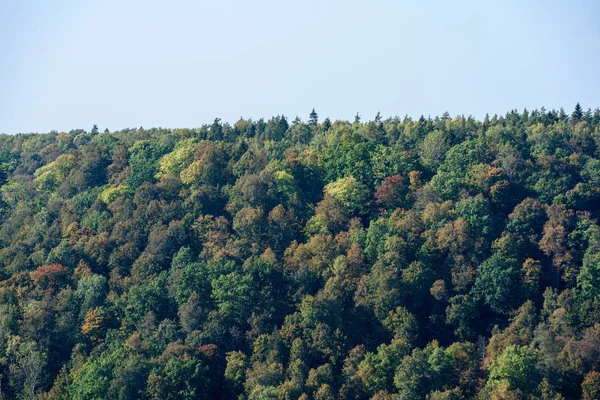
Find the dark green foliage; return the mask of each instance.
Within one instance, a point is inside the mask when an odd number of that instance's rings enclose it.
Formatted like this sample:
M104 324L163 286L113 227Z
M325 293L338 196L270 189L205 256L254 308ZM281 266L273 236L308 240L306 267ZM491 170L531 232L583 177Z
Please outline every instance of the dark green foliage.
M99 129L0 136L0 399L194 399L198 398L297 399L596 399L600 390L600 225L600 111L586 111L578 104L570 116L563 110L514 111L480 121L465 117L376 118L363 124L358 114L353 122L320 120L313 109L307 122L279 116L266 120L239 120L233 126L218 119L197 129L129 129L101 133Z
M316 126L318 122L318 115L315 110L314 108L313 108L309 116L309 124L313 126Z
M473 293L475 298L483 301L493 312L500 313L506 313L513 309L518 303L519 299L519 277L517 267L515 260L502 258L499 254L494 254L479 267L477 277L473 289Z

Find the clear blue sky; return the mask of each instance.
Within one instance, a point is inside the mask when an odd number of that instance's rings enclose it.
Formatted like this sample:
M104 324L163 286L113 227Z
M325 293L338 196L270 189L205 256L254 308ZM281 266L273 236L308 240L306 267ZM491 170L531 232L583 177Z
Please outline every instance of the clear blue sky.
M0 132L10 133L91 128L92 124L113 130L128 127L197 127L218 117L234 123L240 116L256 119L281 114L306 120L313 106L322 118L352 119L357 110L366 121L380 111L383 116L458 114L481 116L515 109L548 107L571 110L578 100L585 109L600 107L600 2L592 0L502 1L267 1L37 0L0 0Z

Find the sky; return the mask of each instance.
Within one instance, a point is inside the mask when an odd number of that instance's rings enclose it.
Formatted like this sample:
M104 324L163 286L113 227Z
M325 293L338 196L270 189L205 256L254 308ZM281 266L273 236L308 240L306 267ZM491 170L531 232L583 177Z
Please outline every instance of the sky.
M281 114L306 120L314 107L321 118L352 120L358 111L364 121L373 119L379 111L384 118L398 116L470 115L481 118L486 114L503 114L512 109L565 108L569 113L578 101L586 109L600 107L600 1L588 0L553 0L355 1L349 0L311 1L91 0L0 0L0 133L63 131L80 128L90 130L93 124L112 130L137 127L197 127L219 118L232 124L241 117L255 120Z

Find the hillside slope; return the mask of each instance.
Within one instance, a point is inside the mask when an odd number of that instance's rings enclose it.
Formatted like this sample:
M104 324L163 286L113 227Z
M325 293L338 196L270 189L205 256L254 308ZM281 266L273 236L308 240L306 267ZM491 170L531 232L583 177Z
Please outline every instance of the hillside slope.
M600 191L600 110L584 112L578 104L570 116L562 111L511 112L483 120L445 115L434 119L375 119L368 122L320 121L313 111L307 123L278 116L266 121L240 120L232 126L219 121L197 129L129 129L115 132L79 131L0 136L0 399L190 399L194 398L303 399L563 399L600 399Z

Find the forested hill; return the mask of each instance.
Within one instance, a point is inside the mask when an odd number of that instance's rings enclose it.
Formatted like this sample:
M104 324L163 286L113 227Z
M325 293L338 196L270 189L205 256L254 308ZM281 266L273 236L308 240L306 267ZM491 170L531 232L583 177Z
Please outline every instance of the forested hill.
M219 121L197 129L129 129L117 131L0 135L0 399L433 399L600 399L600 159L600 110L586 112L578 105L573 112L539 110L508 113L481 121L465 117L397 118L353 122L320 120L314 110L306 122L278 116L265 121L241 120L232 125Z

